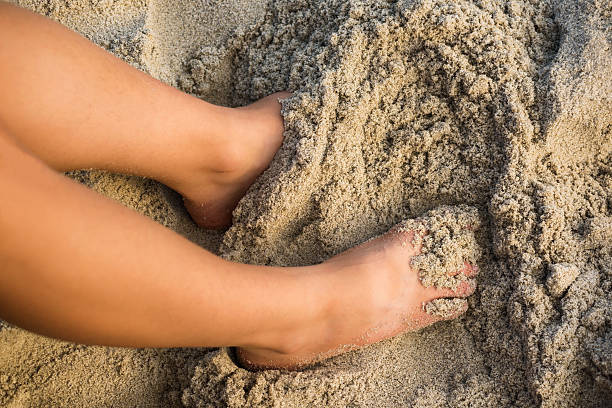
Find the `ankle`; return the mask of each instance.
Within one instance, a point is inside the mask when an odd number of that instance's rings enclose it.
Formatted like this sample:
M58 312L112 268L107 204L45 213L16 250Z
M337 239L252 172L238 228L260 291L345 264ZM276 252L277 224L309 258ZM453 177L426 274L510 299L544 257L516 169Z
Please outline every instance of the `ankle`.
M297 309L300 313L295 313L294 317L289 320L287 325L268 334L255 348L280 356L292 356L308 354L319 348L321 344L328 344L333 334L332 320L333 305L337 296L335 280L330 268L322 264L293 269L294 277L293 292L300 295L295 300L301 305Z
M207 137L203 137L200 144L202 150L206 152L206 157L200 159L199 165L200 169L216 176L233 176L240 175L248 171L253 165L258 152L253 143L257 140L248 133L249 125L248 120L240 109L234 108L224 108L222 112L219 120L222 124L214 138Z
M358 265L346 266L339 262L327 262L312 267L311 277L317 282L309 288L316 288L316 296L305 302L313 307L309 313L300 313L301 320L268 338L265 346L245 347L237 351L238 359L243 367L250 369L275 368L298 369L310 364L356 348L368 342L368 337L359 338L375 323L370 321L369 306L363 304L371 303L364 288L363 282L355 282L355 269ZM310 291L301 289L302 298L306 298ZM307 314L311 318L304 319Z
M230 224L232 211L255 180L269 165L282 142L284 128L277 97L273 95L246 107L233 108L214 107L203 105L208 113L207 132L195 133L186 146L186 156L175 173L181 175L175 180L169 180L168 185L183 195L189 212L196 223L205 228L225 228Z
M238 116L235 109L215 106L207 109L207 122L204 129L191 130L189 134L181 137L177 137L177 143L183 145L181 149L185 153L176 158L174 167L171 171L172 180L160 180L182 194L189 196L197 186L221 184L226 184L231 182L245 171L245 163L248 163L248 151L240 137L239 126L234 119Z

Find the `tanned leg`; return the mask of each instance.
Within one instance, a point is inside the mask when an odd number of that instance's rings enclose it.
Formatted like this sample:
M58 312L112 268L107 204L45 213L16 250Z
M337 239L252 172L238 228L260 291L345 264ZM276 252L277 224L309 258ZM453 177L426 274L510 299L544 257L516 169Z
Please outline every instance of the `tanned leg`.
M289 94L283 93L273 95L245 108L233 109L213 105L172 88L130 66L77 34L46 18L0 2L0 120L23 147L57 170L95 168L150 177L169 185L183 195L195 221L205 227L221 228L229 225L233 208L257 176L267 167L282 141L283 127L278 99Z

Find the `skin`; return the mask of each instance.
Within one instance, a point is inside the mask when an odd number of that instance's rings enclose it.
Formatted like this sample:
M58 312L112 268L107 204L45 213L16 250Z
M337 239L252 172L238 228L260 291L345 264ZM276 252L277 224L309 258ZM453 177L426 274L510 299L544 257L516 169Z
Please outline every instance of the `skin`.
M267 167L282 142L283 126L278 99L290 94L278 93L246 107L232 109L212 105L174 89L133 68L69 30L45 18L0 1L0 189L4 198L0 203L0 318L35 332L80 343L136 347L235 346L244 365L253 368L295 368L411 330L417 330L440 320L423 312L422 303L441 297L469 296L475 288L466 283L455 291L422 287L409 259L421 250L412 244L413 232L392 231L315 266L288 268L236 264L219 258L156 223L64 177L61 172L74 169L95 168L147 177L163 182L183 195L186 207L197 224L209 228L222 228L231 223L231 212L256 177ZM474 277L477 268L467 265L460 273Z

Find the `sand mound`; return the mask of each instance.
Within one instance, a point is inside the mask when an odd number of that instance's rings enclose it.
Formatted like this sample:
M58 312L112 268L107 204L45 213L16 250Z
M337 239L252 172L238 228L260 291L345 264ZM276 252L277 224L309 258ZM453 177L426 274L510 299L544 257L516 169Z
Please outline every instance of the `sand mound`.
M21 2L62 21L134 65L171 84L213 102L237 106L279 90L292 90L295 96L282 103L286 126L285 142L272 163L235 210L235 224L222 238L200 231L189 221L176 196L158 184L135 178L79 172L74 177L232 260L259 264L300 265L318 262L381 233L404 219L433 227L424 255L414 262L435 283L440 269L455 267L465 259L479 258L478 292L470 298L466 316L335 358L300 372L268 371L253 374L236 366L225 348L211 352L186 350L162 352L80 347L31 337L15 329L0 329L0 406L69 406L116 405L131 406L244 407L365 406L466 407L490 406L603 407L612 397L612 47L612 5L609 1L547 0L541 1L387 0L274 1L264 13L264 1L200 2L154 0L62 1ZM463 308L463 304L431 304L431 313L446 313L449 307ZM472 222L479 227L471 237L462 226Z
M464 381L449 380L446 374L432 380L424 397L410 384L393 387L403 376L396 371L405 353L388 353L379 366L370 362L390 346L384 343L331 362L337 370L354 366L353 360L369 361L364 376L384 386L385 392L355 383L356 405L393 405L397 400L430 407L433 400L458 405L457 392L466 403L513 405L578 406L603 404L605 393L610 393L610 355L606 355L610 326L610 255L611 173L612 79L610 43L610 7L584 3L425 1L330 1L322 3L279 1L270 6L263 23L232 41L228 53L235 53L234 104L244 103L286 88L296 93L283 104L287 138L269 170L258 180L235 212L236 223L225 236L221 251L232 260L261 264L296 265L318 262L384 231L401 220L440 205L471 204L485 214L481 288L463 325L475 342L471 355L481 355L489 374L473 373ZM277 404L291 406L293 388L285 386L285 393L271 397ZM316 395L332 392L329 387L314 383L302 392ZM202 380L195 376L185 401L193 401ZM302 374L284 374L283 381L303 388L307 383L296 379ZM439 223L434 238L441 242L452 230ZM274 387L278 380L251 374L250 379ZM321 378L329 378L328 363L322 364ZM456 339L436 346L452 350ZM496 390L483 400L477 390ZM431 350L424 350L418 359L427 360ZM444 305L431 305L432 312L440 312ZM272 404L267 397L260 405Z

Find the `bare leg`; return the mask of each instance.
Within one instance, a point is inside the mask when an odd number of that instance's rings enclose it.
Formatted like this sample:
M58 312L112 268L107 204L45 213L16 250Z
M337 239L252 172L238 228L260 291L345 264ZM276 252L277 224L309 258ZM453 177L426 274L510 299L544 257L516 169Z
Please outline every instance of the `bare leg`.
M277 94L243 109L231 109L212 105L174 89L133 68L70 30L43 17L6 4L0 3L0 106L0 120L21 145L56 170L95 168L150 177L169 185L183 195L195 221L205 227L223 227L231 223L231 212L250 184L266 168L282 141L283 126L277 99L289 94Z
M0 190L5 198L0 203L0 317L43 334L86 343L139 346L241 346L241 356L253 366L296 366L374 342L406 330L415 330L437 320L422 311L422 303L442 296L468 296L474 289L465 285L454 292L421 287L409 260L419 249L410 245L410 233L391 233L319 265L299 268L282 268L242 265L223 261L155 223L63 177L53 170L95 167L156 178L181 192L195 205L216 213L213 221L221 226L241 193L268 164L280 142L282 124L274 98L237 110L216 107L169 88L133 69L60 26L45 19L0 3L0 141ZM211 220L199 219L200 224L209 225ZM472 274L471 266L462 273Z
M169 230L111 200L106 199L50 169L40 161L16 147L0 128L0 188L3 198L0 209L0 317L42 334L85 343L116 345L166 347L177 346L263 345L267 348L286 335L282 332L303 318L318 320L324 306L326 290L310 268L295 269L267 268L230 263L209 253ZM288 298L298 290L304 300ZM281 313L278 308L279 303L285 305Z

